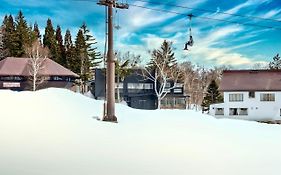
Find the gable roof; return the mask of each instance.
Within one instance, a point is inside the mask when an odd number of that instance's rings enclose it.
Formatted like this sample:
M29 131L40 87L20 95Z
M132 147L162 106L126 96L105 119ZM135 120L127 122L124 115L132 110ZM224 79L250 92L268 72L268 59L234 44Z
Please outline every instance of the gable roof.
M224 70L223 73L222 79L221 81L219 90L224 91L281 91L281 70Z
M23 58L9 57L1 61L0 62L0 76L8 76L10 75L15 76L30 76L29 67L29 62L30 58ZM59 64L48 58L47 58L44 64L44 68L41 70L39 74L45 76L64 76L75 77L79 77L78 75L67 69Z

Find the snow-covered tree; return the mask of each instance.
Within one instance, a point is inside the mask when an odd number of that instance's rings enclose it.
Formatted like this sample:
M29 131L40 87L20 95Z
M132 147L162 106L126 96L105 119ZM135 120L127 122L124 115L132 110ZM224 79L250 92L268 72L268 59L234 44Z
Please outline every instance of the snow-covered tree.
M41 45L43 44L40 44L39 40L36 40L32 45L32 47L30 47L26 48L26 52L30 58L29 61L28 67L29 66L30 79L32 82L32 89L33 91L37 90L38 85L42 84L45 80L47 78L41 75L40 76L41 70L45 68L45 63L49 53L49 50L46 48Z

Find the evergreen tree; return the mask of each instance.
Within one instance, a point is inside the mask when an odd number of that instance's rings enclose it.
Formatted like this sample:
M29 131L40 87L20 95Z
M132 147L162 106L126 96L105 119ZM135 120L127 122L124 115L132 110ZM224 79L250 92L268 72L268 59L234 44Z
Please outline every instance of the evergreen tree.
M172 42L169 42L165 40L164 41L161 46L161 48L157 50L153 50L151 54L152 57L149 63L148 62L148 67L152 68L153 69L155 68L155 64L158 63L165 63L166 65L166 69L172 69L176 67L177 67L177 63L173 50L172 46Z
M5 54L4 43L3 38L4 32L4 28L2 25L0 28L0 60L4 59L6 55Z
M7 16L7 14L4 18L3 25L3 43L4 49L6 52L6 56L17 56L19 52L18 47L19 42L17 41L19 40L16 34L14 19L13 19L12 15Z
M277 55L273 57L273 62L272 60L269 64L269 69L281 69L281 60L279 54L277 54Z
M48 19L47 21L47 25L45 29L45 33L43 37L43 44L44 46L49 48L50 52L50 58L55 61L58 62L58 48L57 50L58 46L56 40L55 33L52 23L51 19Z
M223 98L218 90L218 86L215 80L212 80L208 87L206 96L204 98L202 102L203 112L204 110L209 111L209 108L211 104L223 102Z
M75 42L75 46L77 57L79 60L78 66L76 68L76 73L78 73L83 81L87 80L89 71L89 65L90 65L88 57L87 48L85 39L83 35L83 31L80 29L77 34Z
M38 41L41 41L41 36L39 28L37 22L35 22L33 28L33 32L36 38L40 40Z
M80 84L82 88L82 92L84 92L85 84L85 82L91 78L91 74L90 69L91 62L90 62L87 50L87 44L84 37L83 33L84 32L80 29L77 34L75 42L75 55L78 60L75 65L72 65L76 74L77 72L80 76L80 80L81 80Z
M57 59L59 64L63 65L61 66L66 66L65 48L64 47L63 42L63 38L61 33L61 29L59 25L58 24L56 31L55 38L56 36L57 46L58 46L57 49L58 58Z
M18 15L16 17L15 31L17 36L18 47L17 50L18 50L16 55L14 55L19 57L23 56L25 53L25 47L30 46L31 46L33 41L32 42L31 34L32 36L31 30L28 26L23 14L22 11L19 11Z
M75 49L72 42L72 37L69 29L67 29L65 34L64 39L65 55L66 67L71 69L72 71L72 69L71 65L74 64L73 59L74 61L74 57L73 54L75 50Z
M97 47L95 46L97 43L95 38L91 35L89 30L86 25L86 23L82 23L84 24L81 27L81 29L83 33L84 39L86 43L87 52L89 59L90 67L93 68L97 67L102 61L102 59L101 54L97 51Z

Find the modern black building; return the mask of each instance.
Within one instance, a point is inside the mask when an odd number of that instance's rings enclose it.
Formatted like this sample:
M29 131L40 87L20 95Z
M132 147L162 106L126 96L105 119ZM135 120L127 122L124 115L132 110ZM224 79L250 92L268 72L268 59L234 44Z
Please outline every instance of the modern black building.
M119 84L116 83L116 87L115 91L117 94L117 88L119 89L121 100L126 101L129 107L140 109L157 109L157 97L155 93L154 86L154 82L150 80L144 78L143 74L141 69L132 69L130 74L125 77L123 81L119 81ZM184 88L183 84L178 83L175 88L169 91L165 97L161 102L161 108L169 108L184 109L186 108L187 100L188 96L184 95ZM95 78L92 84L92 93L96 99L105 99L105 69L95 69ZM169 82L171 83L167 83L167 88L173 86L173 82Z

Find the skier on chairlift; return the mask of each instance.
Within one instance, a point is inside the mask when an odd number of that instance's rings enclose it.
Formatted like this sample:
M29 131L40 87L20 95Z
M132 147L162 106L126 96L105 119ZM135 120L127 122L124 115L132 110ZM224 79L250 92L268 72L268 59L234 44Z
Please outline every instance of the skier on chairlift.
M187 15L189 16L190 23L189 32L189 41L185 43L184 51L185 50L189 50L188 47L189 46L193 46L194 42L191 32L191 20L193 16L192 14Z

